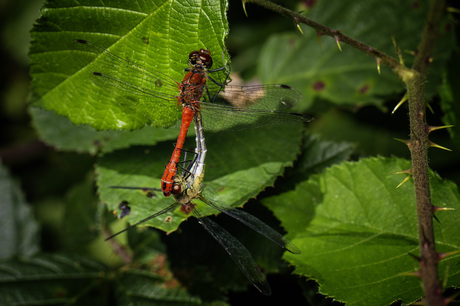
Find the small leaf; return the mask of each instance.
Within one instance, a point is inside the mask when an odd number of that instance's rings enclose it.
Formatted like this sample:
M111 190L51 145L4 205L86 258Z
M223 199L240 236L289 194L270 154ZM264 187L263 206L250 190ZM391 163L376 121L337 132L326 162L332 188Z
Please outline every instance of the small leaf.
M295 186L301 182L309 178L310 175L321 173L326 168L344 161L348 160L356 148L354 144L347 142L337 142L325 140L322 140L320 136L316 134L308 135L302 144L302 153L296 161L292 168L287 168L285 173L282 178L279 178L276 184L276 194L278 194L294 189Z
M420 266L409 254L419 255L418 228L412 181L396 189L401 178L393 173L409 168L409 161L396 158L370 158L354 163L346 162L328 169L324 174L317 175L299 185L296 190L264 201L267 206L274 211L276 216L282 220L282 224L288 232L288 236L302 251L301 255L285 254L285 259L295 266L295 273L314 279L319 283L321 293L348 304L361 305L378 305L389 304L400 299L404 304L413 302L423 295L420 279L403 274L419 270ZM456 187L453 183L442 180L431 171L431 188L433 203L438 206L448 206L458 209L453 212L438 213L439 223L435 223L435 235L438 252L447 252L460 249L460 234L458 224L458 212L460 196ZM459 280L458 256L453 255L439 264L440 279L447 270L447 286L456 286Z
M316 120L309 126L309 132L318 134L324 139L339 141L346 141L356 144L356 152L365 156L374 155L380 155L389 156L394 153L401 156L410 155L407 147L393 139L398 136L403 137L407 137L407 130L405 130L399 135L387 128L382 128L381 120L391 120L389 125L393 124L397 125L400 121L393 116L390 118L384 114L377 115L368 119L358 116L358 118L354 115L347 112L343 112L333 109Z
M303 144L303 152L305 152L297 163L295 171L310 175L322 172L326 168L333 165L348 160L355 149L355 145L348 142L337 142L322 140L319 135L313 134L315 135L309 135Z
M65 211L62 227L62 233L67 250L74 252L86 250L88 244L98 236L100 228L97 225L97 206L100 205L95 193L95 189L93 177L91 176L83 182L75 186L66 194Z
M13 180L5 167L0 163L0 191L1 197L0 230L2 237L0 247L0 259L3 260L15 256L31 256L39 250L39 226L34 217L33 211L29 205L25 200L24 196L17 182Z

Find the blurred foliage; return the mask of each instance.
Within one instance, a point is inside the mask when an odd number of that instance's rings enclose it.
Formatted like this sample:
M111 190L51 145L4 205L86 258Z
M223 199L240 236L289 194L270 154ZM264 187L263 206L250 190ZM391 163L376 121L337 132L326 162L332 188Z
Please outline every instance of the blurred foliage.
M323 36L319 45L315 31L301 25L304 34L300 34L292 21L249 3L245 17L240 2L231 2L228 11L213 12L197 31L195 14L185 6L175 13L195 18L166 25L160 15L123 15L123 10L85 16L72 1L49 1L34 29L34 43L31 49L33 92L30 96L28 70L29 31L38 16L42 1L2 1L0 53L2 62L0 103L1 211L0 229L5 236L1 246L0 305L34 302L38 304L67 303L69 304L97 303L101 305L128 304L308 303L313 305L336 303L326 297L357 304L388 304L395 300L416 301L423 294L417 280L395 276L402 266L413 272L417 267L405 253L417 254L418 245L410 181L399 189L394 188L405 177L392 173L408 168L410 156L407 148L393 138L408 138L408 120L405 105L392 116L389 112L405 93L401 82L384 66L380 76L376 71L376 61L342 44L343 53L337 50L335 40ZM267 83L286 83L301 91L304 97L295 110L312 114L315 119L304 128L207 133L208 151L205 185L221 193L219 199L232 206L241 206L288 236L302 251L302 255L282 255L282 249L222 216L213 217L248 247L257 262L268 274L273 297L264 297L251 286L224 251L193 220L172 211L176 223L167 231L179 228L173 234L141 227L106 243L104 237L157 210L159 199L148 199L141 192L114 192L106 187L115 182L156 186L172 149L177 130L147 127L135 131L95 130L90 124L99 128L113 127L117 123L132 129L145 125L131 113L123 124L123 110L108 112L104 104L97 105L71 91L73 84L84 84L84 74L74 74L83 64L69 61L68 43L59 39L84 32L110 46L119 40L128 44L150 26L149 46L154 46L154 34L175 42L172 48L166 41L158 52L172 62L164 68L178 80L186 61L180 48L210 47L217 62L222 62L221 51L225 47L231 59L232 72L238 72L246 81L255 77ZM316 21L338 29L396 57L390 38L395 37L409 66L425 21L427 1L287 1L282 4L294 10L303 11ZM429 125L458 124L458 25L455 14L447 17L444 35L437 43L426 96L434 113L426 114ZM429 150L433 198L438 206L455 207L458 205L459 155L440 150ZM441 251L455 250L459 246L455 221L458 213L442 212L436 229ZM432 133L431 139L442 146L459 150L457 128ZM448 273L447 286L458 287L458 264L447 262L441 266L440 274ZM363 288L388 276L399 279L392 284L407 291L399 292L383 284L356 291L343 285L346 282ZM53 111L27 106L28 99L38 105L44 93L55 96L47 108L74 119L58 115ZM121 221L113 217L120 214L118 203L128 197L133 212ZM158 12L148 1L138 1L135 10ZM67 109L61 97L71 96L78 105ZM229 32L219 24L226 20L214 21L228 13ZM102 101L106 93L96 93L87 99ZM133 10L133 2L112 1ZM99 25L116 17L118 26L107 22L107 29ZM160 27L176 30L164 36ZM188 148L193 148L194 138L186 138ZM368 264L366 269L358 269L356 262ZM78 82L59 85L70 77ZM318 283L306 282L304 276L314 278ZM393 265L381 263L391 256ZM93 5L92 1L80 1L82 5Z

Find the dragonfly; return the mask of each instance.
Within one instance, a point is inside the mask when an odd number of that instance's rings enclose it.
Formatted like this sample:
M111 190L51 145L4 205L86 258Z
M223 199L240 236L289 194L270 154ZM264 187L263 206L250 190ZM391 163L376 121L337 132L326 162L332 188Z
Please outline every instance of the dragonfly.
M236 86L227 84L227 77L221 84L208 75L226 69L225 58L223 67L211 70L213 60L209 50L202 49L190 52L188 62L189 67L184 69L187 72L181 83L171 77L159 71L142 67L130 60L117 55L99 46L82 39L76 39L78 50L95 54L104 57L104 61L99 64L91 74L91 79L93 83L111 94L116 93L120 94L117 100L120 106L145 118L148 122L155 123L158 113L173 108L182 108L182 114L179 134L176 145L170 160L167 164L161 182L161 188L164 196L171 196L174 180L187 133L195 114L201 112L202 120L207 130L214 131L229 129L239 129L243 126L258 127L276 124L298 122L309 122L312 118L305 115L287 111L295 104L301 100L302 96L299 92L287 85L279 84L268 85ZM206 84L208 79L218 86L213 90Z
M107 238L106 240L110 239L127 230L158 216L180 207L181 211L187 214L192 214L210 235L223 247L246 277L255 288L265 295L271 295L271 289L263 273L255 262L247 248L227 231L215 222L203 215L198 207L193 201L197 199L203 202L207 205L237 220L273 242L284 249L294 254L300 254L301 252L294 244L285 238L279 233L254 216L244 211L231 207L226 207L206 199L202 194L201 185L204 179L205 159L207 150L205 143L201 119L201 113L197 113L194 118L195 123L196 139L195 157L183 171L181 176L176 176L173 186L175 202L166 208L138 222ZM134 189L140 189L144 191L158 190L158 189L146 187L130 187L112 186L113 188Z

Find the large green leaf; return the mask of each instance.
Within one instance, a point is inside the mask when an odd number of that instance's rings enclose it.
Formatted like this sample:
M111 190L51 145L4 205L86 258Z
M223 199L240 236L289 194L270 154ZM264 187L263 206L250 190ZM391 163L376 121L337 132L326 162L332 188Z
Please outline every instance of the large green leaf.
M223 66L222 52L224 48L224 39L228 31L226 20L227 3L223 1L197 1L185 3L178 2L145 0L136 2L126 1L107 1L96 5L90 1L77 4L73 1L48 2L42 10L42 16L32 31L33 40L30 51L33 99L34 104L68 117L74 124L88 124L97 129L135 129L150 123L160 126L167 126L176 121L180 112L176 104L170 103L161 109L154 105L150 106L154 117L147 118L136 112L130 112L120 104L120 97L108 88L102 89L91 82L90 75L98 67L104 67L115 77L121 76L134 85L150 88L163 84L166 80L142 80L130 76L125 68L110 61L110 56L101 50L106 49L123 59L128 59L136 65L155 70L180 82L184 74L183 70L187 67L188 55L191 51L201 48L208 48L214 56L214 68ZM75 39L83 39L98 45L101 49L90 48L85 45L75 43ZM224 78L224 70L214 77L219 80ZM172 95L177 94L177 90L166 91Z
M7 169L0 162L0 192L1 196L0 211L0 231L2 235L0 246L0 259L6 259L15 256L31 256L39 250L38 238L39 230L39 226L34 217L32 209L26 201L22 192L17 182L12 179Z
M301 24L304 35L297 35L293 33L273 35L266 43L259 58L258 75L263 82L280 82L287 83L300 90L304 96L305 107L310 107L316 101L319 107L326 101L341 105L361 106L368 104L382 105L386 97L404 91L403 84L384 64L379 75L375 59L342 43L340 52L334 39L329 37L320 37L322 43L318 43L317 32ZM429 4L427 0L414 2L393 0L381 1L377 0L363 1L339 1L322 0L314 2L314 6L307 11L306 16L315 21L338 30L353 38L357 39L398 59L392 41L393 37L402 51L406 66L410 67L413 57L410 52L416 51L424 29ZM441 80L441 75L455 43L452 27L441 27L442 36L435 43L434 60L430 67L430 73L427 84L429 95L435 95Z
M207 136L208 151L217 153L208 154L206 162L207 167L204 184L204 194L212 200L226 206L240 206L249 199L255 197L265 188L272 185L277 177L283 173L285 167L291 165L299 151L299 146L302 135L302 126L282 126L263 129L248 130L244 133L226 132L212 133ZM168 141L152 147L136 147L104 155L97 164L98 182L99 193L102 200L108 205L111 210L119 211L118 206L121 201L128 201L131 206L131 214L127 218L131 224L140 220L166 207L175 201L171 198L164 198L159 191L158 198L147 198L142 191L138 191L118 189L110 189L109 186L160 187L160 179L164 170L165 163L170 157L172 146ZM149 221L144 224L162 229L166 231L173 231L188 216L178 210L165 214ZM205 216L217 212L204 204L199 206ZM194 143L193 139L188 138L187 144ZM165 223L166 217L171 222Z
M83 258L58 255L46 255L42 254L30 258L12 259L8 261L0 262L0 303L3 305L48 305L72 303L78 302L81 304L105 304L107 297L105 290L101 290L100 281L104 276L105 267L93 261Z
M281 220L291 239L302 251L301 255L285 254L285 259L295 266L295 273L309 277L317 281L321 293L352 305L386 305L398 300L408 304L418 299L423 295L420 279L404 273L416 272L421 266L408 254L419 255L419 238L413 187L413 183L409 181L397 189L403 177L394 173L409 168L410 164L406 160L394 158L371 158L352 163L347 162L330 168L323 174L317 175L297 186L296 190L264 201ZM443 180L431 171L431 188L433 203L438 206L455 208L455 211L436 213L440 223L435 223L435 233L438 252L448 252L460 249L460 235L458 226L460 197L456 185ZM447 278L447 286L458 286L460 274L457 254L441 262L439 266L440 279Z

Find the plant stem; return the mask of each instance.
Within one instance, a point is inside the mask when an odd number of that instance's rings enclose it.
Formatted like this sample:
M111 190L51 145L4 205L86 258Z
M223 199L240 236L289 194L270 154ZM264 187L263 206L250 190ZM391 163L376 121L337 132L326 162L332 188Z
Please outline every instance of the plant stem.
M428 166L428 150L430 143L428 138L429 128L426 122L425 112L426 108L425 97L425 80L434 44L439 35L440 22L445 8L445 0L431 0L427 21L412 69L409 69L392 57L344 34L337 30L326 27L299 14L268 1L260 0L243 0L244 4L248 2L254 3L293 19L297 23L303 23L315 29L319 35L325 35L333 37L337 42L341 41L363 52L376 58L379 63L389 66L403 81L406 85L409 105L410 137L407 144L411 152L412 166L419 230L421 275L427 305L443 305L442 287L438 278L437 265L440 257L435 248L435 241L433 227L433 207L431 201Z

